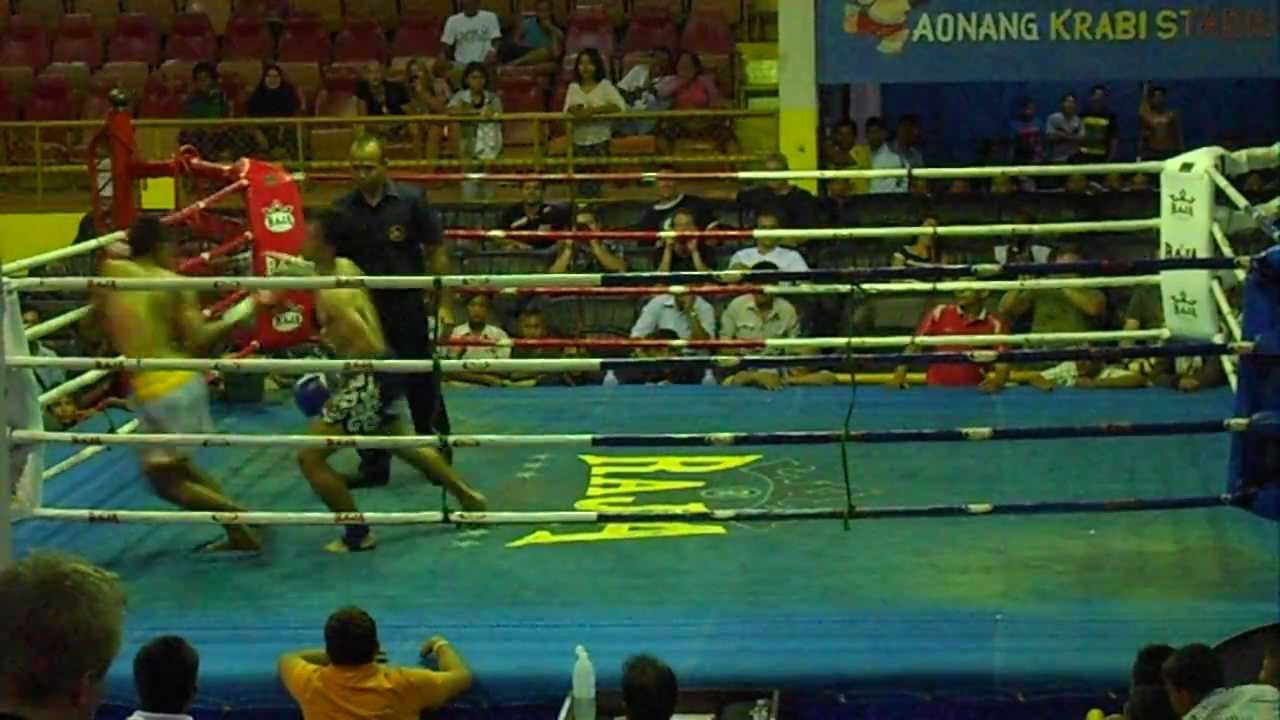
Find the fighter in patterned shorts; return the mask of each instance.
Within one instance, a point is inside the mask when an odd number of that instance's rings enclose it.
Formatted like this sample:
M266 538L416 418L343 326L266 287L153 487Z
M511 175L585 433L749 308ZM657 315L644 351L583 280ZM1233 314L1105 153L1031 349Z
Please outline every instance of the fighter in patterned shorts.
M411 435L404 386L400 375L352 371L343 375L307 432L314 435ZM350 359L387 359L391 356L380 321L367 290L360 288L337 288L315 292L315 308L322 339L340 357ZM360 268L346 258L336 256L336 240L340 237L342 217L334 211L324 210L310 217L301 253L319 275L363 276ZM301 469L311 486L329 508L338 514L359 512L346 480L331 467L327 459L338 448L307 448L297 454ZM393 453L452 494L468 510L484 510L486 498L468 486L437 450L428 448L400 448ZM367 525L347 525L341 538L326 545L326 550L340 553L373 549L377 541Z

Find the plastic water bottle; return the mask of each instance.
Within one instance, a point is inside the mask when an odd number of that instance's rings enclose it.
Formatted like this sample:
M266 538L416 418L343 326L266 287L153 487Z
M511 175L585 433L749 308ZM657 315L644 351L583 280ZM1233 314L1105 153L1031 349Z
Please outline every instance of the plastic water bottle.
M750 714L750 720L771 720L770 715L770 710L769 701L765 699L758 699Z
M594 668L584 646L578 645L575 650L577 659L574 666L572 687L573 707L573 714L574 720L596 720L596 678Z
M602 383L605 386L617 386L620 384L620 380L612 370L607 371Z

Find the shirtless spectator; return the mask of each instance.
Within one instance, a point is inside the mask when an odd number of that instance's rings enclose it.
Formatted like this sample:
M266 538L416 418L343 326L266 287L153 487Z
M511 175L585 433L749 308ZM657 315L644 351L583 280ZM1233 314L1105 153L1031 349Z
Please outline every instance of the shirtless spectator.
M1181 118L1177 110L1167 107L1167 91L1165 87L1157 85L1148 88L1142 103L1139 108L1139 117L1141 129L1139 155L1142 160L1162 160L1179 154L1185 150Z

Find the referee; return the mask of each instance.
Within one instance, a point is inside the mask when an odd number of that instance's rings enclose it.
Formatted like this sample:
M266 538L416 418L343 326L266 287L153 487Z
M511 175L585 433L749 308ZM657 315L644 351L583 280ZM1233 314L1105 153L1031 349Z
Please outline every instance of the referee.
M359 137L349 150L354 189L334 202L333 208L345 217L347 232L339 242L339 254L354 261L369 276L448 275L452 269L440 227L422 189L387 178L387 160L380 140L372 136ZM427 317L436 313L423 301L432 291L379 289L370 291L389 345L397 359L431 359L433 350ZM423 435L448 433L450 428L439 379L431 373L406 376L406 392L416 432ZM350 481L353 488L389 483L390 453L384 450L361 450L360 476ZM453 320L451 294L443 292L439 298L441 323L447 327Z

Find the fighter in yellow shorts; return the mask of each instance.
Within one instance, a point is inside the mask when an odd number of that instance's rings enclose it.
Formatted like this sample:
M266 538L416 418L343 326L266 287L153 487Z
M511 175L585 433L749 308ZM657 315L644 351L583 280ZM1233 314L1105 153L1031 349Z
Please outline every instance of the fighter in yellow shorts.
M215 321L204 318L195 293L171 290L103 291L94 295L94 305L118 353L131 357L182 358L207 355L213 345L235 326L253 316L257 305L252 298L241 302ZM143 433L175 434L215 432L204 375L190 371L139 370L130 373L133 404ZM140 451L144 472L158 496L189 510L240 513L245 509L228 498L218 483L193 465L186 448L150 445ZM156 217L143 217L134 222L129 233L130 258L106 260L101 275L111 278L177 278L173 271L176 240ZM250 551L260 549L260 541L243 525L226 525L227 540L204 546L206 550Z

